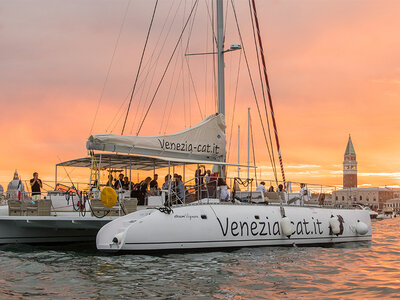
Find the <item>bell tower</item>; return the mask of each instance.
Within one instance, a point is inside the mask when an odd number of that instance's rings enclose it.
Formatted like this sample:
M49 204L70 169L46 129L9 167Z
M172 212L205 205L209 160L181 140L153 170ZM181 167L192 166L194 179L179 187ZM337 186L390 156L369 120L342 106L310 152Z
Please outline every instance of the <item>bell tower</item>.
M343 167L343 188L348 188L357 187L357 166L356 155L353 144L351 138L350 134L349 137L347 145L344 156Z

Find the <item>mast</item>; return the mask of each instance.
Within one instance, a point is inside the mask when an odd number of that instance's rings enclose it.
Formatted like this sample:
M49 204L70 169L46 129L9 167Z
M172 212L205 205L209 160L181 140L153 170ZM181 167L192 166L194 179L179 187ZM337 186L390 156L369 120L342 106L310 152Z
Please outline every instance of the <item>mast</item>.
M223 21L223 0L216 0L217 22L217 46L218 68L218 113L223 115L225 119L225 93L224 70L224 44Z

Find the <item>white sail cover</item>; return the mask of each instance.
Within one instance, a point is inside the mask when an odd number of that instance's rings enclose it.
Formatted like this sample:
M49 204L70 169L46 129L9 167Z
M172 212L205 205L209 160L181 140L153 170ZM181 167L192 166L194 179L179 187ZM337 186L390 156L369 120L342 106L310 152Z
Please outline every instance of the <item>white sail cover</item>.
M175 158L182 158L213 161L220 161L226 154L226 144L224 116L220 114L216 114L208 117L198 124L194 126L176 133L168 135L149 136L147 137L109 134L99 134L90 136L87 142L87 150L97 150L123 153L147 155Z

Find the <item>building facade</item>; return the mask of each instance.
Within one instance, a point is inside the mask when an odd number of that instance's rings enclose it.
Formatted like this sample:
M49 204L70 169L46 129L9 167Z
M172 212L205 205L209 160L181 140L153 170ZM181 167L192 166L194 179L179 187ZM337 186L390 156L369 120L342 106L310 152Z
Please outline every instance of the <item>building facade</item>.
M384 205L384 209L387 209L392 210L397 213L400 213L400 198L393 198L395 199L388 200Z
M396 189L385 188L379 187L364 187L362 188L347 188L340 190L334 191L332 194L332 199L333 203L337 206L350 206L355 203L359 203L363 205L368 206L374 209L382 209L387 200L395 198L399 191Z
M357 166L356 155L353 144L351 139L350 135L348 141L344 156L343 167L343 187L344 189L349 188L356 188L357 186Z

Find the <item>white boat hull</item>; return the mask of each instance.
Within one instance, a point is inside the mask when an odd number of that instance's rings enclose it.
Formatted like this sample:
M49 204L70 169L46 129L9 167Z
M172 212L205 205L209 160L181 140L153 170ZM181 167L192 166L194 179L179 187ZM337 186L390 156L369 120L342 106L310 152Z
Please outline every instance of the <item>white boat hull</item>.
M371 220L367 211L351 209L339 209L315 207L284 206L284 212L292 224L292 233L289 238L283 234L281 210L278 205L204 204L196 204L183 206L173 207L173 212L169 214L153 209L133 213L106 224L97 234L96 242L98 250L111 251L137 251L188 250L218 248L230 248L260 246L326 244L359 241L370 241L372 237ZM340 217L343 221L340 225L340 231L337 235L331 232L329 220L332 216L336 219ZM356 227L358 220L366 224L368 231L363 234L357 233Z

